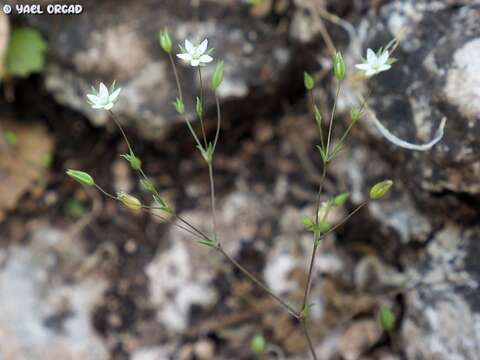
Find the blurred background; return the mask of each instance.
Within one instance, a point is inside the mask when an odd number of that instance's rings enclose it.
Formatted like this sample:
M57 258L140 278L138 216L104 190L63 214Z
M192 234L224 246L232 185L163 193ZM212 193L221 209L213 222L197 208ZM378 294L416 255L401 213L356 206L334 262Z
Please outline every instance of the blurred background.
M215 60L225 60L225 79L219 91L224 119L215 161L220 238L227 252L294 305L301 302L313 237L303 228L302 217L313 213L322 164L317 150L318 134L303 83L303 70L313 74L317 84L313 96L327 119L335 90L330 61L333 48L341 49L349 70L339 101L334 138L341 136L358 95L371 93L369 104L389 131L413 143L429 142L443 117L448 119L443 140L427 152L412 152L395 146L382 137L367 116L354 129L347 145L329 170L324 198L350 190L350 201L332 214L335 223L368 197L369 186L387 177L396 181L390 197L367 206L348 223L323 241L313 275L310 329L320 360L478 360L480 352L480 242L480 22L480 2L465 0L141 0L71 1L84 7L81 14L47 15L48 1L37 0L45 14L18 14L15 5L33 2L2 1L0 19L1 88L0 109L0 360L63 359L201 360L206 359L308 359L306 343L296 321L219 256L174 227L146 214L137 214L65 177L67 167L88 171L108 192L128 191L148 203L149 198L121 155L128 149L105 112L95 112L85 101L92 85L115 82L123 89L115 110L147 172L170 203L184 217L209 233L211 224L208 173L182 119L177 116L171 103L178 96L168 58L159 45L158 30L169 28L176 53L180 42L208 38ZM368 47L378 49L400 34L402 39L394 55L398 63L367 83L353 71ZM200 88L194 69L178 64L189 117L194 120L193 100ZM213 93L205 92L207 134L214 137L216 116ZM211 64L202 69L209 80L215 65ZM251 350L256 349L265 341L263 355ZM7 16L5 5L14 7Z

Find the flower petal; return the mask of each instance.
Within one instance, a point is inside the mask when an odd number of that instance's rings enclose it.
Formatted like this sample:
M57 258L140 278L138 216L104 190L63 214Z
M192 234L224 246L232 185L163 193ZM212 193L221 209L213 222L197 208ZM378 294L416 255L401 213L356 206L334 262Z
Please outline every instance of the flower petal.
M195 67L199 66L200 62L200 60L198 59L193 59L190 61L190 65L194 67Z
M378 61L381 64L385 64L388 60L389 56L389 52L388 51L384 51L379 58Z
M111 94L110 93L109 100L111 102L115 102L115 101L119 95L122 89L120 88L119 88L116 90Z
M108 98L109 94L108 89L103 82L101 82L99 88L99 95L98 93L99 98L104 99L104 98Z
M214 59L210 56L205 54L205 55L200 56L199 61L203 63L208 63L212 61Z
M98 104L93 104L92 107L94 109L103 109L104 107L104 105L100 104L96 103Z
M371 68L370 64L364 63L360 64L356 64L355 67L361 70L362 70L366 71L371 69Z
M187 54L177 54L177 57L181 59L186 61L190 61L192 60L192 56L190 54L186 53Z
M197 56L204 54L207 49L208 45L208 39L204 39L201 44L197 47L196 52L197 50Z
M98 96L91 94L87 94L86 96L91 103L97 103L99 100Z
M378 70L379 72L388 70L392 67L391 66L390 64L384 64L380 66Z
M105 111L106 110L110 110L112 109L114 105L113 102L110 102L108 103L104 106Z
M368 63L372 63L376 62L377 58L376 54L375 53L372 49L368 48L367 51L367 61Z
M195 51L195 47L189 40L185 40L185 49L189 54L193 54Z

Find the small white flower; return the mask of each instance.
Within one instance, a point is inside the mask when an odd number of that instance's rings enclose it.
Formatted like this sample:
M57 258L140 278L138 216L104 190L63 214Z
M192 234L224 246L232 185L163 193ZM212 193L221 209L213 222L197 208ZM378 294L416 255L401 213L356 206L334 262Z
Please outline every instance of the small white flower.
M109 91L107 87L102 83L100 83L99 90L92 89L93 94L88 94L86 95L93 109L97 109L98 110L102 109L107 110L111 110L117 100L122 88L114 89L114 82Z
M365 62L360 64L356 64L355 67L365 72L365 76L370 77L379 73L383 71L389 70L392 66L388 63L389 57L389 52L385 50L378 55L370 48L367 51L367 58Z
M210 55L206 54L208 45L208 40L204 39L200 45L196 46L192 44L189 40L185 40L185 48L181 50L186 52L185 53L177 54L177 57L185 61L189 62L191 66L196 67L203 64L211 62L214 59Z

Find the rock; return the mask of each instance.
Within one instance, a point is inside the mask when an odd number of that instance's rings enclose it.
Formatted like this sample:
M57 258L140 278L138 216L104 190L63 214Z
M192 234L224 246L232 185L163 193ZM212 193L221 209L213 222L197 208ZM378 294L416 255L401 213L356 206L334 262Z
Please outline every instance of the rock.
M172 236L175 239L169 249L158 254L148 266L146 272L149 278L152 304L156 307L158 320L171 332L179 332L184 331L189 323L190 311L193 305L206 306L214 304L217 298L216 291L210 284L214 274L209 268L210 264L205 262L206 250L198 245L195 241L174 230L176 234Z
M37 186L42 193L46 183L45 179L54 146L54 141L44 126L37 124L24 124L2 119L0 129L0 177L2 180L0 183L0 222L5 212L16 207L19 199L23 195L28 191ZM3 139L7 137L10 133L14 140L10 144L3 144ZM1 147L2 143L6 148Z
M340 341L340 352L346 360L354 360L359 358L365 350L369 349L381 336L381 331L377 323L373 320L359 320L350 325L343 335Z
M178 1L168 0L153 6L149 3L119 3L115 1L107 1L89 6L85 5L84 12L89 12L89 16L75 16L55 17L55 21L62 31L56 31L52 25L52 17L48 15L29 17L25 20L42 31L49 43L50 60L45 73L45 84L48 91L61 103L83 113L97 125L105 123L106 113L92 110L85 100L85 95L93 85L101 81L109 83L115 79L118 85L123 89L115 110L125 124L136 127L142 136L153 139L164 134L169 125L180 121L171 103L178 96L168 57L159 47L158 32L164 28L169 28L175 43L173 53L179 52L177 44L187 37L197 41L207 37L211 47L215 48L213 57L225 60L225 79L218 92L222 100L243 100L252 95L252 89L256 89L255 96L268 92L275 92L279 85L287 81L283 74L291 62L291 53L286 44L286 39L278 35L272 26L248 15L248 4L242 2L222 4L216 1L202 1L198 8L187 0ZM190 118L194 117L193 101L199 86L197 71L177 63ZM203 68L205 86L209 87L213 64ZM214 111L214 96L206 96L207 114ZM200 15L195 21L185 11Z
M0 271L0 334L3 343L0 349L0 358L4 360L25 359L79 359L105 360L109 358L108 351L92 327L91 317L95 304L106 288L106 281L100 277L92 275L73 282L71 280L71 264L79 261L86 255L76 242L70 242L66 234L56 229L46 228L37 231L28 244L9 248L9 255Z
M412 1L393 1L380 8L379 12L363 21L359 31L363 49L384 46L399 33L402 40L393 56L398 59L391 70L373 78L369 84L372 90L371 103L381 122L393 133L404 139L418 143L428 142L443 118L447 119L444 138L429 152L404 152L388 144L392 159L398 159L401 152L409 158L404 168L411 176L409 180L412 186L432 192L452 191L458 193L479 194L480 161L477 155L480 150L480 91L480 29L477 24L480 13L479 5L452 6L448 2ZM386 139L379 138L378 131L369 126L369 130L386 147Z
M480 273L477 262L479 247L476 241L480 235L480 230L478 226L470 229L464 230L453 224L448 224L442 231L438 232L427 247L424 259L418 264L416 270L410 270L411 277L417 280L417 289L407 293L406 318L403 323L402 332L405 349L408 358L434 358L440 360L472 360L477 359L480 348L480 333L478 327L480 320L480 303L478 297Z

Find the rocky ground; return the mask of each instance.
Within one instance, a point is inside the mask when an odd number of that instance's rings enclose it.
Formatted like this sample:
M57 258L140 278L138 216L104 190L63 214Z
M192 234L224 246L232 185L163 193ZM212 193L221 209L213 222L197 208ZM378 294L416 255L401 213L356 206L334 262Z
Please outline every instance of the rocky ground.
M262 333L275 350L264 359L308 359L305 340L293 319L214 252L197 244L187 235L149 215L133 214L117 204L71 182L64 175L65 168L82 168L110 191L125 190L149 201L127 163L117 155L127 150L120 135L101 113L93 113L83 97L93 82L117 80L123 90L116 110L148 172L180 214L208 232L210 227L208 174L184 124L170 105L176 94L168 62L158 45L157 30L168 25L176 41L188 36L208 37L217 57L225 59L226 79L221 91L223 127L215 161L220 239L229 253L292 303L301 302L312 238L302 226L302 216L312 214L322 163L315 146L319 140L302 82L303 69L314 74L318 84L315 97L327 117L334 90L330 69L328 32L351 68L368 47L377 48L401 33L394 68L367 84L350 71L340 100L336 132L344 128L357 95L371 93L369 105L389 131L415 144L429 142L444 117L447 121L443 140L427 152L406 151L386 141L366 116L354 130L349 143L329 170L324 198L345 191L353 192L348 204L333 214L337 221L366 199L368 188L378 180L391 177L396 183L390 198L369 205L333 235L324 239L315 269L310 326L319 359L442 360L476 360L480 351L479 253L480 151L480 2L448 0L365 1L265 0L255 7L239 1L152 1L133 2L125 1L85 2L84 16L66 17L35 16L11 18L11 25L30 25L40 30L50 46L44 73L10 83L15 96L0 100L1 131L15 131L19 143L0 152L0 359L131 359L135 360L200 359L256 359L248 347L253 334ZM380 304L392 308L397 320L394 329L386 334L376 321ZM180 75L189 98L196 93L199 85L194 72L182 66ZM207 133L213 137L215 124L213 94L207 94Z

